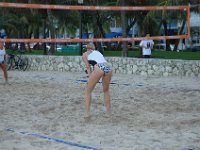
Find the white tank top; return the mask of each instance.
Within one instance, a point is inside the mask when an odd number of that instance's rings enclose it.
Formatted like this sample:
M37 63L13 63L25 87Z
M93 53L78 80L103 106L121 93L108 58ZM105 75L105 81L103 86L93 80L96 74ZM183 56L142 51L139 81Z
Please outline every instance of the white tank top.
M0 62L3 62L4 61L4 57L6 54L5 49L0 49Z
M107 62L104 57L99 51L93 50L88 56L88 60L92 60L97 62L98 63L103 63Z

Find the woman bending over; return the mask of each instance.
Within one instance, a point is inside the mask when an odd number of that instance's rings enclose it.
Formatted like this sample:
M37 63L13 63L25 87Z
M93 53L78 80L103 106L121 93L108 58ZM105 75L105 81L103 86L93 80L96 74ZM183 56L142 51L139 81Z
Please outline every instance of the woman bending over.
M110 98L109 87L112 76L112 72L111 68L108 64L104 57L99 51L95 50L95 47L93 43L89 43L86 48L87 48L87 50L84 54L83 52L83 60L86 66L88 75L89 75L89 79L85 89L85 99L86 113L86 117L89 118L90 116L90 110L91 102L92 92L96 85L102 77L102 84L103 88L104 98L106 109L107 114L109 117L111 113L110 111L111 105ZM91 71L90 66L90 62L95 62L94 69L95 70Z

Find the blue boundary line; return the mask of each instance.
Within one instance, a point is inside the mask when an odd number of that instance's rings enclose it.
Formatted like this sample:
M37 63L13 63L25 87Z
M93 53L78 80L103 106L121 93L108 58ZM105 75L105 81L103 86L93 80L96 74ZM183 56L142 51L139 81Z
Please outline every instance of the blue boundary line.
M143 84L122 84L120 85L130 86L143 86ZM86 83L89 81L87 80L76 80L77 82L81 82ZM114 84L119 85L118 83L112 82L109 84ZM101 83L103 82L99 82L97 83Z
M102 150L100 149L89 146L84 145L72 142L59 139L53 138L46 136L41 135L39 134L24 132L23 131L17 132L15 129L9 128L8 129L4 129L6 130L4 131L17 133L30 136L41 138L44 139L51 141L58 142L56 143L61 143L77 147L86 149L91 150Z
M142 84L128 84L124 83L124 84L120 84L122 85L127 86L139 86L137 87L145 86ZM89 80L85 80L81 79L83 80L75 80L78 82L87 83L88 81ZM198 92L200 92L200 89L191 89L191 91ZM110 84L121 85L117 83L111 82ZM176 89L174 88L170 87L172 88L166 87L161 87L163 88ZM99 82L97 83L101 83L103 82Z

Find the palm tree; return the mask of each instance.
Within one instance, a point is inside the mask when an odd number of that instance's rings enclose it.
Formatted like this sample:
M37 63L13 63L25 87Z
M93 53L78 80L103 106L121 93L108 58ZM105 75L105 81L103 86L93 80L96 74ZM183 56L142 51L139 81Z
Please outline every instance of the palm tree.
M182 13L184 12L176 11L168 11L164 10L156 14L157 11L147 11L140 14L144 16L142 20L139 18L138 18L137 22L140 27L141 31L145 32L145 27L148 33L149 31L151 35L155 35L160 34L162 25L164 29L164 35L167 36L169 35L168 31L168 23L174 20L177 20L177 22L181 22L181 27L177 34L182 34L183 32L184 27L186 23L186 14ZM183 5L187 5L189 2L189 0L163 0L145 1L145 0L141 2L142 5L146 5L163 6L170 6ZM166 49L169 50L170 50L170 44L171 40L166 40ZM176 40L174 50L176 50L179 42L179 40ZM143 26L146 25L147 27ZM152 19L153 18L155 19ZM152 27L154 28L151 28Z
M97 11L92 11L94 13L91 13L91 11L83 11L82 12L83 21L82 19L83 25L83 31L88 35L87 33L90 31L94 33L94 37L97 38L105 38L105 34L106 32L110 32L110 23L112 18L109 16L113 16L114 12L112 11L103 11L95 10ZM105 5L105 6L109 5L113 5L114 2L113 1L103 0L86 0L88 1L84 1L84 5L98 6ZM96 45L99 51L103 52L102 42L97 42ZM105 44L109 47L110 44L107 43Z
M43 38L46 38L50 32L51 38L55 38L57 34L67 32L74 35L78 27L79 11L50 10L24 9L11 9L0 9L0 14L2 14L0 20L0 26L5 28L8 33L9 37L25 38L29 38L33 36L38 39L42 32L43 34ZM136 22L139 26L142 34L146 32L150 32L153 35L159 34L163 25L165 35L168 35L168 31L167 26L168 22L173 19L182 21L182 27L179 31L180 35L185 24L185 16L180 14L175 17L173 11L170 12L164 10L157 13L159 11L135 11L129 12L121 11L120 13L116 11L92 11L95 13L91 13L91 11L83 11L83 29L86 33L90 30L95 33L95 37L99 38L104 36L106 32L109 32L110 23L112 18L116 18L116 20L120 20L119 24L120 23L123 29L123 37L127 37L130 29ZM84 2L84 5L107 5L132 6L145 6L152 5L157 6L180 5L186 5L189 0L131 0L127 1L123 0L88 0ZM66 5L77 5L77 0L69 0L65 1L59 0L28 0L28 3L42 3ZM123 45L122 56L127 56L128 52L125 42ZM27 0L11 0L8 2L17 2L26 3ZM55 47L52 43L51 48L52 53L56 52L55 51ZM167 41L167 47L169 47L169 41ZM101 45L97 48L101 49ZM48 53L44 50L44 54ZM159 22L158 20L162 20Z
M125 38L127 37L127 29L126 31L127 27L127 20L126 13L123 9L123 11L121 11L121 16L122 26L122 30L123 32L122 37ZM128 55L127 42L123 42L122 45L122 55L123 57L127 57ZM122 6L126 6L126 4L125 0L120 0L120 5Z
M166 25L167 27L167 16L166 18L167 14L169 17L168 19L173 18L171 19L179 20L177 21L181 22L181 27L179 31L178 32L179 35L183 33L186 22L186 14L182 13L184 12L179 12L175 14L174 14L173 10L172 13L166 14L166 12L163 12L163 24L165 31L165 35L168 35ZM169 1L165 1L161 2L164 3L166 5L173 5L171 6L176 5L174 6L179 5L188 5L189 1L190 0L171 0ZM173 50L175 51L177 50L180 39L177 39L175 42L175 46ZM170 42L168 39L166 42L166 46L167 50L170 50Z

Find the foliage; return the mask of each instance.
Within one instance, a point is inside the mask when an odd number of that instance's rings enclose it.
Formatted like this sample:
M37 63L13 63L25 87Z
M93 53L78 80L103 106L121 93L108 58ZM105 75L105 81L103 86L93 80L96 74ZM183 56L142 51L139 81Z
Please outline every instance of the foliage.
M152 58L157 59L173 59L190 60L200 60L199 54L200 52L192 52L188 50L189 51L182 51L178 52L170 51L162 51L155 49L153 50L152 51ZM121 55L121 50L115 51L110 51L106 50L102 53L107 57L120 57ZM128 53L128 57L135 58L140 58L140 53L139 49L135 48L136 49L129 49ZM57 52L53 55L60 56L78 56L79 54L79 52ZM43 53L43 51L41 50L34 50L30 53L26 53L26 55L42 55ZM10 54L17 53L17 51L7 50L7 53Z
M62 34L67 33L67 37L75 37L76 32L79 27L80 11L51 10L39 9L29 9L7 8L0 8L0 28L6 29L9 38L48 38L46 37L54 38ZM117 26L123 26L124 36L128 36L128 32L134 25L137 22L141 31L140 36L149 31L151 35L156 35L161 34L162 30L162 26L166 26L169 21L173 20L177 20L182 23L183 28L185 23L186 18L185 14L172 11L135 11L131 12L127 11L122 15L122 11L91 11L82 11L83 22L83 33L93 32L95 37L100 38L104 36L104 34L110 32L110 25L113 20L116 20ZM189 1L192 4L196 4L200 3L196 0L128 0L84 0L84 5L116 6L120 6L123 4L126 6L166 6L170 5L174 6L179 5L188 5ZM27 3L47 4L66 5L80 5L77 0L4 0L4 2ZM56 52L55 51L55 44L50 44L52 53ZM25 50L25 43L21 43L21 48ZM193 11L199 11L197 7L192 8ZM167 28L163 28L166 30L164 35L167 35ZM47 50L44 49L44 54L47 54ZM111 46L110 43L106 43L108 47ZM101 49L100 45L97 49ZM181 29L178 33L181 34ZM12 47L9 44L8 47ZM126 50L125 53L129 53ZM167 43L168 45L171 43Z

